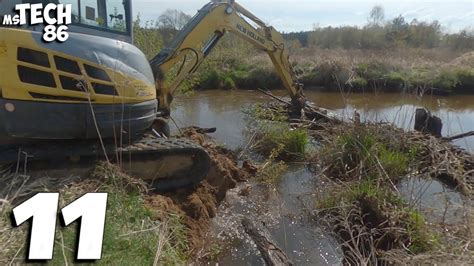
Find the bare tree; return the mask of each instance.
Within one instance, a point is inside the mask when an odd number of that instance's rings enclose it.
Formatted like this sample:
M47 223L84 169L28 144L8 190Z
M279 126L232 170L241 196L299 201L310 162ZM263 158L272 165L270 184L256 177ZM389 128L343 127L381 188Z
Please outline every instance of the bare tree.
M377 5L373 7L369 14L369 21L372 25L376 26L380 26L381 25L383 21L385 16L383 7L381 5Z
M192 17L188 15L181 11L174 9L167 9L160 15L158 19L157 26L162 29L173 30L178 30L182 29L191 18Z

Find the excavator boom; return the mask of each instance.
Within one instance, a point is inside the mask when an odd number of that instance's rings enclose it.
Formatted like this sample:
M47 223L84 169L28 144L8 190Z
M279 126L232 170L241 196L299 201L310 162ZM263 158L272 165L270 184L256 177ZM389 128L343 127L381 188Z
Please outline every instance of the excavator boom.
M300 109L304 107L305 101L303 93L303 86L299 83L291 65L283 37L272 27L267 25L249 11L234 1L212 1L203 7L186 25L178 34L169 47L164 49L150 61L151 66L154 73L160 107L164 112L169 112L169 108L173 94L180 84L196 70L226 32L230 32L242 38L268 54L275 67L277 73L281 79L292 100L294 107ZM172 82L167 82L164 78L165 74L177 64L181 64L177 74Z

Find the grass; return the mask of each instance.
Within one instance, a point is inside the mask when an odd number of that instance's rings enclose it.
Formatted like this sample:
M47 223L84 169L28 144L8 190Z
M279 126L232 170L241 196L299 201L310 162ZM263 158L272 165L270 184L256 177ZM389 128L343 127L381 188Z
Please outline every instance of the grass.
M397 240L393 240L393 248L399 248L406 247L414 254L426 252L432 250L440 245L439 234L428 227L423 214L407 204L405 200L399 196L392 190L386 187L377 185L377 180L372 177L372 180L364 180L353 183L347 187L340 187L330 192L331 196L326 197L321 201L317 203L316 208L323 211L332 210L343 208L361 208L364 222L363 226L368 226L367 230L377 230L383 232L383 234L396 234L398 239L402 242L397 243ZM339 215L343 212L330 212L330 215ZM329 221L335 221L332 217ZM381 221L391 221L389 222L379 222Z
M60 190L60 207L63 207L85 193L93 191L108 192L106 220L103 242L102 259L95 263L101 265L152 265L157 263L162 264L184 264L187 260L187 244L186 227L181 216L174 213L169 213L149 207L146 203L146 186L139 181L133 179L123 174L115 168L104 163L97 167L93 175L99 179L86 180L70 185ZM23 259L25 255L24 244L26 240L26 225L19 228L13 228L7 222L10 208L4 208L1 215L2 230L6 230L0 239L0 245L8 246L7 250L2 249L0 262L7 263L13 261L17 252L16 259ZM75 262L76 238L78 231L78 224L74 223L67 227L63 227L58 224L55 242L53 260L49 263L53 265L66 265ZM15 241L10 240L14 237Z
M397 181L409 171L410 163L416 154L416 149L405 149L403 144L384 141L379 132L373 128L361 126L349 129L337 137L334 142L326 144L323 148L322 155L318 155L323 163L328 165L327 173L331 176L348 180L360 179L362 174L363 177L377 176L381 174L385 175L395 182ZM404 140L398 140L399 143Z
M152 265L157 257L160 262L186 262L186 240L185 227L179 215L151 209L145 202L144 185L119 172L111 166L101 165L96 168L95 176L105 178L105 182L101 185L99 189L108 193L108 200L102 259L97 263L103 265L117 264L124 265ZM67 250L74 248L77 231L74 227L61 230ZM54 259L52 263L56 265L63 265L67 259L70 264L74 257L72 253L66 251L65 257L61 256L62 250L61 245L56 245ZM64 202L70 202L77 195L77 191L68 189L61 193Z
M278 158L296 159L305 159L307 147L309 142L309 137L307 131L302 129L292 129L285 123L271 122L259 121L258 125L256 142L253 146L255 150L264 155L268 156L276 150L278 153Z
M274 110L270 110L263 104L256 104L242 111L246 114L247 126L249 132L254 132L255 136L252 139L252 149L257 152L267 157L273 157L289 160L300 160L306 158L310 139L307 130L299 128L295 129L291 128L287 123L288 119L286 112L282 107L278 107Z
M423 64L405 65L401 66L387 59L377 59L371 58L349 63L340 58L334 58L327 61L318 62L313 64L297 61L297 67L300 72L300 80L308 88L315 87L338 91L342 89L356 92L361 91L414 91L427 88L433 88L452 93L473 93L472 88L474 80L474 68L467 66L453 66L448 63L439 63L433 66L427 66ZM234 60L224 68L220 68L213 63L209 64L198 71L196 84L193 88L198 90L211 89L255 89L259 88L282 89L282 84L272 66L268 64L267 59L258 56L253 62ZM222 59L213 58L217 61Z
M460 53L446 52L440 49L407 49L388 51L357 50L305 48L298 48L290 55L300 80L307 89L316 88L332 91L349 90L354 92L379 91L400 92L404 91L413 92L434 88L448 93L473 93L474 75L474 65L468 63L472 58L471 53ZM196 83L190 87L197 90L210 89L283 89L282 84L266 54L252 50L247 50L244 54L235 52L222 52L211 55L194 76ZM221 47L217 49L233 51L230 47Z

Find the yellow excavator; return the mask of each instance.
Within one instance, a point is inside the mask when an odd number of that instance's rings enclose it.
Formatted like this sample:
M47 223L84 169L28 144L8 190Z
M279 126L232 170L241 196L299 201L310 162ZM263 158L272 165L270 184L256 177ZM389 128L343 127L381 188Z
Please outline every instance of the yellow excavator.
M234 1L213 1L205 5L180 31L170 45L149 61L141 51L133 45L131 0L39 0L34 1L10 0L0 2L0 15L10 14L16 4L36 2L72 4L73 22L69 27L70 37L65 43L56 42L48 43L42 41L43 26L13 27L0 27L0 135L3 145L0 152L0 164L46 162L53 164L61 159L80 161L104 159L118 163L131 173L149 181L152 187L159 190L166 190L198 183L208 174L211 159L202 148L183 139L170 137L165 122L170 114L172 95L183 81L196 70L226 32L236 34L262 50L268 53L296 109L301 109L305 103L302 87L298 82L290 64L284 40L279 33ZM164 78L172 69L175 74L173 80Z

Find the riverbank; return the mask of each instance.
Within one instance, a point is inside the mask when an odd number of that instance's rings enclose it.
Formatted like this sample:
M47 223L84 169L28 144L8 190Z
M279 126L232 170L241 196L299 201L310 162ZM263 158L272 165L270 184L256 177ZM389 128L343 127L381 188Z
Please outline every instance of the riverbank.
M386 51L301 48L291 52L290 56L300 80L305 86L306 90L311 90L355 92L403 92L419 94L449 95L454 94L474 94L474 52L469 52L460 54L438 49L411 49ZM199 90L216 89L282 89L282 84L266 54L253 51L245 54L228 52L212 55L201 67L193 79L184 85L184 90L191 89Z
M72 169L64 170L59 178L50 177L54 170L41 174L35 173L31 176L16 174L4 174L0 179L0 250L0 264L21 264L26 256L28 226L13 227L10 218L12 208L36 193L48 191L60 191L60 208L86 193L97 191L108 193L108 200L102 257L96 264L102 265L119 264L124 265L139 264L137 265L184 264L192 260L205 243L204 237L209 229L211 219L216 216L216 209L225 197L227 190L248 179L253 170L249 163L244 167L239 167L231 151L217 145L210 138L193 128L184 129L181 137L186 138L204 147L211 157L211 169L209 175L198 186L160 194L150 191L145 183L137 177L131 177L115 166L105 162L99 164L91 171L80 169L83 173L75 175ZM75 262L77 226L59 227L56 232L54 254L51 265L66 265Z

